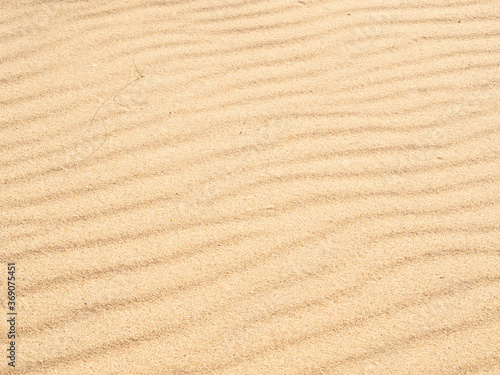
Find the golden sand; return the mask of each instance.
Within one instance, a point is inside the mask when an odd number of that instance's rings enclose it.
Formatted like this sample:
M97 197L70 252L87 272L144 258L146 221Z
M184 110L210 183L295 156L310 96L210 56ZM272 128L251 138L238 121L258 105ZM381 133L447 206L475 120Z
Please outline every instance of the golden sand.
M88 375L113 374L333 375L500 374L500 138L499 127L500 9L498 1L247 0L3 1L0 8L0 143L1 285L2 374ZM8 314L7 263L15 263L15 368L9 366Z

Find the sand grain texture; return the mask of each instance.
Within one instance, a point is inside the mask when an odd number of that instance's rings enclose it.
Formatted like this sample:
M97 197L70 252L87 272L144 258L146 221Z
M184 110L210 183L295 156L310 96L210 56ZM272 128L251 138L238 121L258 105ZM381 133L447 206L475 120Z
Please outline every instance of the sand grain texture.
M500 131L499 111L500 55L499 1L371 1L280 0L54 1L2 1L0 8L0 144L0 205L2 277L7 278L7 262L17 263L18 338L15 371L2 356L1 374L224 374L331 375L440 374L500 374ZM2 281L2 331L7 332L7 284ZM4 332L1 349L8 348Z

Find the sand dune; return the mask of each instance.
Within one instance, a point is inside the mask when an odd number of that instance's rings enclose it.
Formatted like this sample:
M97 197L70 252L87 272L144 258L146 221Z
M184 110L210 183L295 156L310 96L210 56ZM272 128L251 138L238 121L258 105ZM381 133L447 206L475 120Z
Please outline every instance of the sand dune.
M500 10L498 1L404 1L264 0L52 1L3 1L0 10L1 64L0 187L1 256L7 281L7 263L16 263L16 368L1 360L1 374L277 374L298 375L327 374L371 375L400 374L500 374L500 122L498 117L500 72ZM9 350L8 296L4 288L2 300L4 349Z

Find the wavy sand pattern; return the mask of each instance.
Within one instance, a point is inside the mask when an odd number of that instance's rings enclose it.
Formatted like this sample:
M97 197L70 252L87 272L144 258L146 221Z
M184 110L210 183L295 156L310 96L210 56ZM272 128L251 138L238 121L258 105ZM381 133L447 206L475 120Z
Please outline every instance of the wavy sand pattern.
M3 358L0 373L63 375L120 374L275 374L279 375L500 374L500 122L499 118L500 48L500 4L497 0L453 1L219 0L33 1L2 1L0 14L1 62L0 186L1 258L4 264L17 263L18 338L15 370ZM7 332L7 289L2 292L2 332Z

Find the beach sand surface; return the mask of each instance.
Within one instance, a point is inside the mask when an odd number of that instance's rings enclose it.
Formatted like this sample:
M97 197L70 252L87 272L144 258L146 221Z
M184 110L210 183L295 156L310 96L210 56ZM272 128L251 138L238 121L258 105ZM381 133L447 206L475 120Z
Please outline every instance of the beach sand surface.
M157 374L284 375L425 375L500 374L500 9L498 1L362 0L237 0L3 1L0 5L0 221L2 374L79 375ZM15 263L15 367L9 366L9 344L8 263Z

